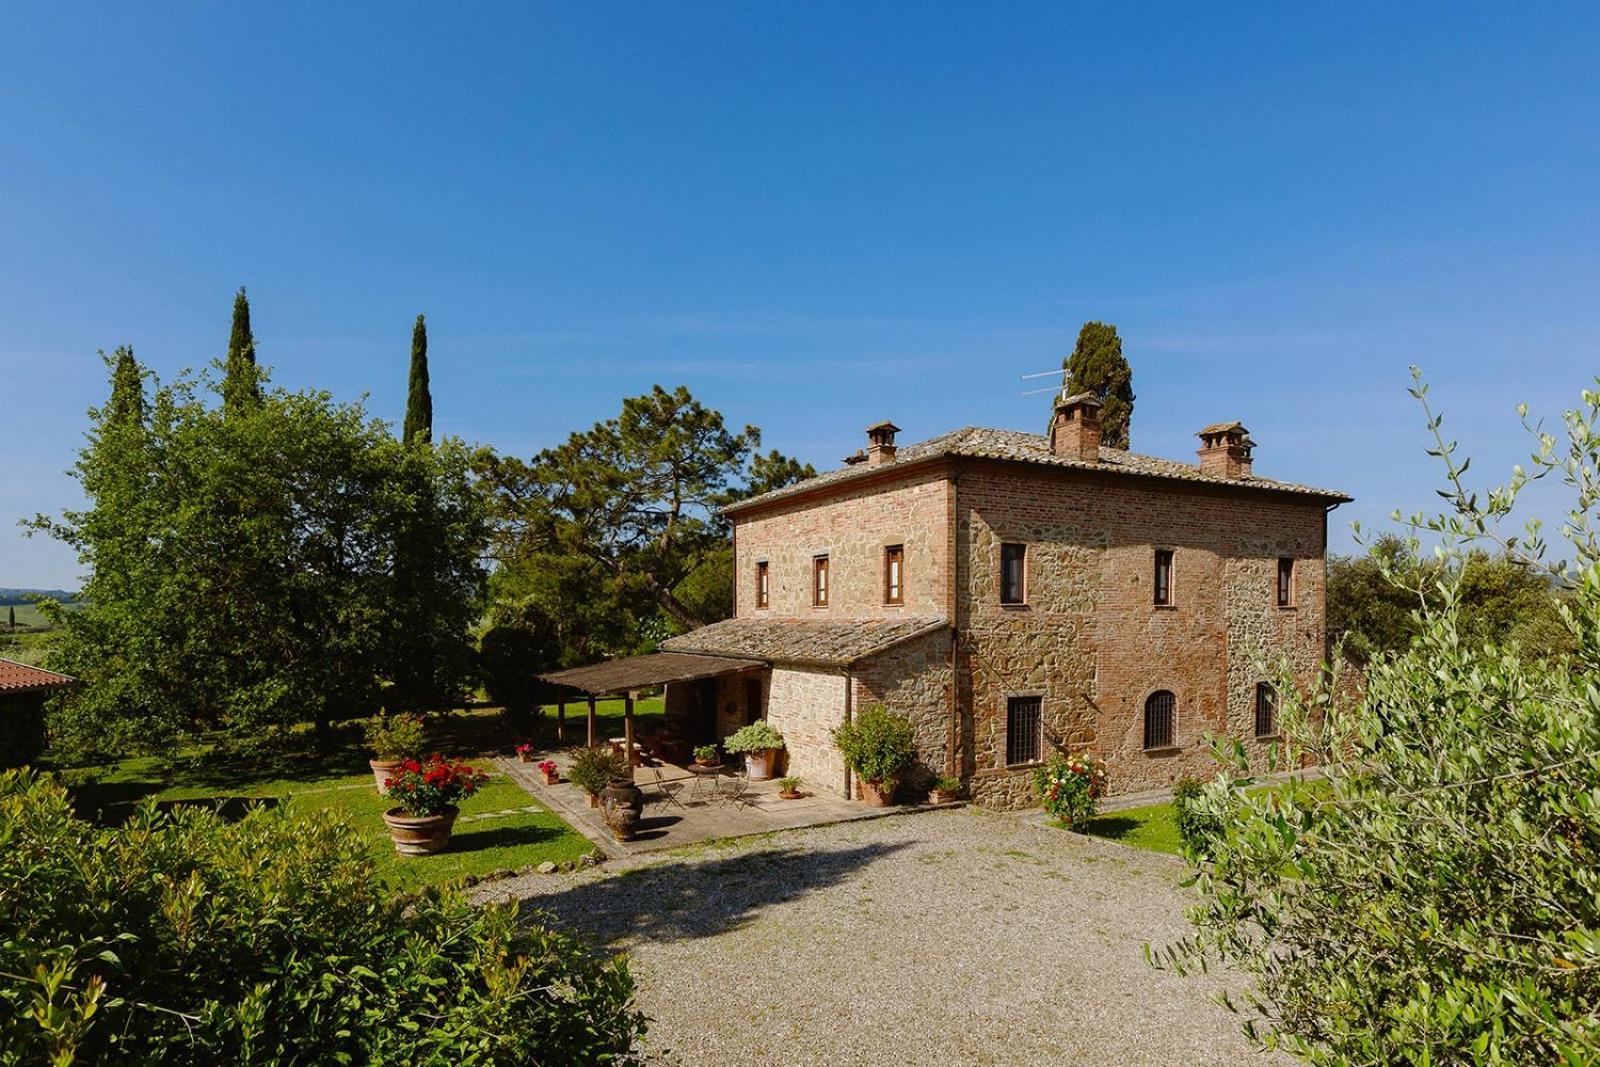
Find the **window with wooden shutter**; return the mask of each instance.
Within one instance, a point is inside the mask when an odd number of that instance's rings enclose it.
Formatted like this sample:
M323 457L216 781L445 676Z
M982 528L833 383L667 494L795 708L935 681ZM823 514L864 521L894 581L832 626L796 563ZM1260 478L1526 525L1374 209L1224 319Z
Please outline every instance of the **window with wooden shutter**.
M756 568L756 608L768 608L770 603L770 577L768 561L757 561Z
M884 602L889 605L903 605L904 601L903 576L904 562L904 545L892 545L885 548L884 565Z
M1163 690L1151 694L1145 702L1144 715L1143 746L1146 750L1168 748L1174 745L1176 699L1172 692Z
M1293 605L1293 597L1294 559L1290 557L1280 557L1277 562L1276 603L1280 607L1287 607Z
M814 556L813 569L813 605L817 607L827 607L829 600L829 557L825 555Z
M1026 595L1026 545L1018 543L1003 543L1001 547L1000 599L1002 604L1024 604Z
M1025 697L1010 697L1007 702L1006 761L1009 765L1034 763L1040 760L1041 738L1042 698L1037 696Z
M1172 586L1173 554L1172 550L1157 549L1154 553L1153 603L1158 606L1170 606L1173 602Z

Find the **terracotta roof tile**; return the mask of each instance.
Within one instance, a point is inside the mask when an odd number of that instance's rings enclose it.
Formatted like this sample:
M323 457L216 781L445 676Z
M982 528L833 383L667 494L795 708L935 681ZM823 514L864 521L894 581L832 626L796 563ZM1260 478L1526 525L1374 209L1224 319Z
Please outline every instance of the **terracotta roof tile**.
M76 679L66 675L30 666L6 659L0 659L0 693L7 693L64 688L76 684Z
M1346 501L1351 498L1337 491L1260 477L1230 478L1202 471L1197 465L1110 448L1101 448L1098 464L1053 453L1046 435L992 428L968 427L899 448L894 466L946 456L986 458L1027 462L1047 466L1170 479L1187 482L1251 488L1306 495L1332 501ZM826 472L810 479L729 505L725 510L730 513L825 486L883 473L891 465L867 466L857 465Z
M733 619L715 623L664 641L661 646L665 651L751 658L770 662L839 667L848 666L910 639L949 627L945 618L929 616L912 616L886 620L824 621L788 618Z

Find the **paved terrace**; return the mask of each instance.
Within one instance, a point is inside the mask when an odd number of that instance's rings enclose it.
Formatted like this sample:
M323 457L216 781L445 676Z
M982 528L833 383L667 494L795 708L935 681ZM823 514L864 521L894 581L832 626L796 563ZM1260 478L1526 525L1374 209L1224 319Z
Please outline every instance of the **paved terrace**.
M618 842L603 821L599 809L590 806L588 796L566 778L571 755L566 751L552 750L538 753L530 764L507 758L497 759L501 769L610 856L620 858L714 840L745 837L779 831L870 819L920 810L928 805L899 805L885 809L806 790L803 799L785 800L779 796L776 781L752 782L740 803L728 801L728 780L718 781L715 794L709 781L695 782L697 776L684 767L665 763L637 767L634 780L645 794L645 808L634 841ZM547 785L535 764L545 758L556 760L562 780L555 786ZM662 792L671 792L678 801L676 805L665 799ZM658 786L655 772L659 771L665 787Z

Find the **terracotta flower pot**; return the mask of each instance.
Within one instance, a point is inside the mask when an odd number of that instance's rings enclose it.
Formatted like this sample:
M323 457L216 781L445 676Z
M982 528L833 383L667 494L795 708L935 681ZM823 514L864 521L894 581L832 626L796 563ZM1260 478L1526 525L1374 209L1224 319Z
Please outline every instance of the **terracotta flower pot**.
M770 780L773 776L778 749L766 749L747 753L745 757L749 780L754 781L761 781Z
M385 780L398 772L404 761L398 759L390 760L370 759L369 765L373 773L378 793L385 796L388 791L385 785Z
M546 785L554 785L559 784L560 780L559 771L555 772L545 772L544 778Z
M801 799L804 795L800 790L790 790L786 791L780 790L779 794L780 798L790 800Z
M934 789L930 791L928 800L930 804L945 804L954 802L959 799L959 791L955 790L946 790Z
M587 794L588 798L588 803L591 808L598 808L600 803L598 794Z
M533 754L530 752L524 752L518 754L520 762L527 763L533 762Z
M406 814L402 808L396 807L383 814L397 852L403 855L425 855L439 852L447 847L458 812L457 808L452 806L441 814L428 816L414 816Z
M644 803L643 793L632 780L624 778L618 778L612 780L602 791L599 797L603 818L618 840L625 841L632 839L642 814Z
M872 782L861 778L859 785L862 800L869 806L890 806L897 783L893 780L878 782Z

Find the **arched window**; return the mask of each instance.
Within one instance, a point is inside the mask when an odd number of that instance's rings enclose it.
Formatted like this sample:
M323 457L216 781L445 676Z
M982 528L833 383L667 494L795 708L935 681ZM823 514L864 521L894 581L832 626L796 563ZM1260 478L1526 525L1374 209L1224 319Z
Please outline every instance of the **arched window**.
M1273 684L1266 682L1256 684L1254 713L1255 733L1257 738L1274 737L1277 733L1277 697Z
M1151 694L1145 701L1144 716L1144 748L1148 750L1172 747L1174 743L1176 698L1172 692L1162 690Z

